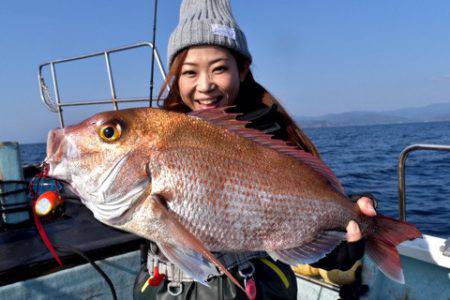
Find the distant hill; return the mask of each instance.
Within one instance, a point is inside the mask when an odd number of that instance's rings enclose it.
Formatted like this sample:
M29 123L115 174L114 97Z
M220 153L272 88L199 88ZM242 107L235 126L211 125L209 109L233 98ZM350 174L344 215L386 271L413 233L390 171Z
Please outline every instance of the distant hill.
M297 122L303 127L326 127L349 126L357 126L381 124L393 124L419 122L450 121L450 103L437 103L422 107L413 107L387 111L356 111L334 114L330 114L314 117L300 116L296 118Z

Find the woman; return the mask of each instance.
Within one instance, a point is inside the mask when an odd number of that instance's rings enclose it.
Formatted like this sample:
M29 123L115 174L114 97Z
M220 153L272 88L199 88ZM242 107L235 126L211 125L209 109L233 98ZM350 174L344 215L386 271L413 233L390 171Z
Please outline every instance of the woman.
M221 107L235 106L232 109L244 114L240 117L251 122L249 126L271 134L275 138L284 140L319 157L318 151L308 137L298 128L284 109L270 93L255 81L250 70L251 56L248 50L245 37L233 18L228 0L184 0L181 6L179 25L172 34L169 42L168 55L170 70L166 81L161 91L165 90L166 85L170 85L170 92L164 97L164 109L184 112ZM164 298L180 292L179 298L208 299L212 298L233 299L246 299L245 295L225 276L214 277L209 281L210 287L205 287L191 280L171 264L160 263L166 259L161 256L154 244L151 245L148 268L144 267L136 281L134 297L141 299ZM258 298L269 299L297 299L297 290L295 276L289 266L277 261L273 261L265 252L236 254L222 253L215 254L241 283L249 288L255 287ZM347 228L347 243L342 243L332 252L314 265L326 269L349 269L363 254L364 246L357 223L351 220ZM357 202L363 213L370 216L376 215L372 201L367 197L361 197ZM159 277L157 273L162 272L168 276L159 284L158 280L148 280L150 271L154 278Z

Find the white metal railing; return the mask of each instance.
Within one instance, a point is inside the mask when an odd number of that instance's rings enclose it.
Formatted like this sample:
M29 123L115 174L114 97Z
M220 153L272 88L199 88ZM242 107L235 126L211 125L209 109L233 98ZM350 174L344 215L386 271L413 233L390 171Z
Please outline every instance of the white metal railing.
M58 113L60 125L64 128L63 107L73 106L113 104L115 110L119 110L118 103L143 102L148 102L150 107L155 102L157 106L161 106L156 99L152 99L153 83L153 75L150 84L150 96L147 98L117 98L113 74L111 67L110 54L142 47L149 47L152 51L158 65L159 70L164 80L166 79L166 74L157 49L149 42L141 42L136 44L121 47L69 58L57 60L55 60L41 64L38 71L38 76L40 95L43 102L48 109L53 112ZM104 99L84 101L65 101L63 102L60 96L56 71L56 65L90 58L104 55L106 69L109 81L109 87L111 95L111 99ZM45 67L49 67L51 74L55 99L52 99L42 73Z

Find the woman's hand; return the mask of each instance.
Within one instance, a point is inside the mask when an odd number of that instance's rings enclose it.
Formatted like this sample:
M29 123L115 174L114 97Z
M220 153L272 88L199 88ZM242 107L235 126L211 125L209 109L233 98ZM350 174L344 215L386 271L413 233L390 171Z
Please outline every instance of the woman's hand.
M366 197L362 197L357 200L357 204L362 213L366 215L371 217L376 216L376 211L375 211L373 202L370 198ZM348 224L346 228L347 234L346 233L347 242L354 242L359 241L362 237L362 235L360 229L358 225L355 221L351 220Z
M311 265L317 268L321 268L327 270L337 269L342 270L348 270L353 266L355 262L363 257L365 242L362 238L361 232L357 223L353 220L348 223L347 229L347 241L341 243L331 252L326 256L317 262ZM375 206L376 201L371 194L367 193L363 194L357 194L350 197L352 201L356 202L359 208L363 214L371 217L376 215Z

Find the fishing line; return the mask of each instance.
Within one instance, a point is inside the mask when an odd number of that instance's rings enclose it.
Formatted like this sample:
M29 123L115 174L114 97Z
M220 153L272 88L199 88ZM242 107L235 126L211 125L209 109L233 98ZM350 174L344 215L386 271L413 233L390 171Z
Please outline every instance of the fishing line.
M90 263L95 270L102 276L110 288L113 300L117 300L117 295L114 286L113 282L111 280L103 270L93 261L83 252L77 248L69 245L54 245L55 248L60 252L72 252L79 255L89 263ZM66 250L63 249L65 248Z
M154 78L154 62L156 47L155 42L156 44L156 29L157 9L157 5L158 1L156 0L154 2L154 13L153 28L152 47L151 67L150 89L150 93L149 106L152 107L153 98Z

